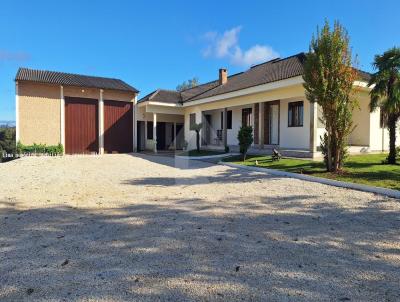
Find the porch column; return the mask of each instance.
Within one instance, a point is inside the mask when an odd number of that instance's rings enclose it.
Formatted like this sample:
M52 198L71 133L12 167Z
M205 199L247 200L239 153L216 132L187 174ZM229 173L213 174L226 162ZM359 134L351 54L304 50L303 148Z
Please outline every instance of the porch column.
M173 125L173 142L174 150L176 150L176 145L177 147L176 140L177 142L176 131L176 122L174 122Z
M153 147L154 153L157 153L157 114L155 113L153 113L153 140L154 145Z
M19 96L18 81L16 81L15 84L15 104L16 122L16 139L15 144L17 144L20 140L20 136L19 119Z
M63 86L60 86L60 143L62 144L64 151L64 155L65 153L65 102L63 90Z
M99 110L98 114L99 118L99 140L98 138L99 144L99 154L104 154L104 106L103 95L103 91L104 90L100 89L99 102L98 110Z
M137 124L137 94L135 94L135 96L133 100L133 109L132 107L133 115L133 152L137 152L138 148L137 141L138 134L137 133L138 129Z
M310 101L309 105L310 103L310 152L315 153L317 150L317 120L318 110L317 103L311 103Z
M144 143L145 141L144 149L147 150L147 136L148 138L147 134L148 136L147 127L147 118L145 115L144 122Z
M259 130L258 132L259 136L258 140L259 144L259 148L262 149L264 148L264 130L265 124L264 126L265 112L265 104L264 102L260 102L259 105Z
M227 138L227 108L224 108L223 115L223 140L224 146L226 149L228 145Z

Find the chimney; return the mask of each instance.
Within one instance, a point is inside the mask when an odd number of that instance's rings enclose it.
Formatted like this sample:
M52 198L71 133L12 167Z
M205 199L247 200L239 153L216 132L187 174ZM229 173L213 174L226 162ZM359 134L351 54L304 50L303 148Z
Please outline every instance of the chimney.
M227 83L228 78L227 75L227 70L226 68L223 68L219 69L219 84L222 85L226 83Z

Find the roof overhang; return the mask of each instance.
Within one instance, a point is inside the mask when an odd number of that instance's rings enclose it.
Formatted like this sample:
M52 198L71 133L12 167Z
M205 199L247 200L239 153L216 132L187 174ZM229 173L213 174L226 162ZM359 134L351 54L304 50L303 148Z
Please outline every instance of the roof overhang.
M183 103L183 107L186 107L198 105L211 102L219 101L242 96L270 91L283 88L287 88L293 86L305 84L302 76L297 76L291 78L282 80L260 85L255 86L243 89L222 94L206 98L188 101ZM366 91L370 91L374 86L368 86L368 83L364 81L354 81L354 87Z
M144 108L146 113L152 113L169 114L182 115L184 114L182 105L178 104L171 104L159 102L155 102L147 101L146 102L142 102L138 103L139 108Z
M206 98L189 101L183 103L183 107L187 107L217 101L238 97L257 93L270 91L275 89L284 88L297 85L304 83L302 76L298 76L283 80L282 80L260 85L255 86L243 89L222 94Z

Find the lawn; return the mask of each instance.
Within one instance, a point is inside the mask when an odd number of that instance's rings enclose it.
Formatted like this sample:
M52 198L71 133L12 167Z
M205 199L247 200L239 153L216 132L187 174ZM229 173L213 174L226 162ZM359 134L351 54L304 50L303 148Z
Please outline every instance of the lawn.
M194 150L191 150L180 153L179 155L186 156L203 156L218 155L226 153L222 151L208 150L199 150L201 151Z
M387 154L369 154L365 155L357 155L349 156L345 164L343 173L338 174L326 173L323 162L317 161L288 158L284 158L279 161L272 162L271 156L249 156L245 162L241 161L239 157L233 157L224 160L249 166L256 166L256 159L258 162L258 166L262 167L290 172L306 174L343 181L364 184L374 186L400 190L400 165L390 165L382 164L382 160L386 158Z

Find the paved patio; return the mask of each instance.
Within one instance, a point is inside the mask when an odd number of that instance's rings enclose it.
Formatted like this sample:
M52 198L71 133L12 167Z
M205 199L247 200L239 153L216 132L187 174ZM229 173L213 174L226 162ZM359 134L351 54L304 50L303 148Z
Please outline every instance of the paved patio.
M175 161L173 157L118 155L52 158L27 158L0 165L0 301L9 301L275 301L398 301L400 297L400 200L293 179L269 176L253 172L195 161Z

